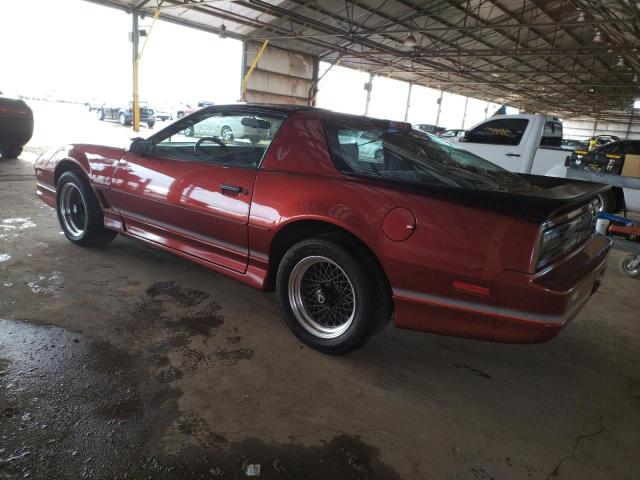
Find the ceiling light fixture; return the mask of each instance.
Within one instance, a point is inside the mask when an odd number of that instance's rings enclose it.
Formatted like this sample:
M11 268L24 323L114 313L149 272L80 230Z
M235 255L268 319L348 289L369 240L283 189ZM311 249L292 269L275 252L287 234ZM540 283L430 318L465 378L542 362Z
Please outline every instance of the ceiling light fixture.
M622 68L625 66L623 57L619 56L621 57L618 57L618 61L615 67Z
M638 83L638 76L637 74L633 76L632 81L634 83Z
M585 12L581 9L578 9L578 13L577 22L584 22L586 18Z
M403 39L402 42L404 46L409 47L415 47L419 44L418 43L416 39L412 33L408 33Z
M593 38L593 42L596 43L602 43L603 41L602 35L601 35L600 31L596 29L595 31L595 35Z

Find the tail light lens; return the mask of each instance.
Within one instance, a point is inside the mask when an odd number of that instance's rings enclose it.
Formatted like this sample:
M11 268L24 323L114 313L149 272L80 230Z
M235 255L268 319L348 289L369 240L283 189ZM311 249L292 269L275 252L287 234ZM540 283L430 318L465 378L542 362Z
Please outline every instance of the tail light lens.
M25 115L29 113L29 112L28 108L23 107L19 106L0 106L0 113L11 114L16 114Z
M536 268L539 269L544 267L560 257L574 250L593 234L595 230L597 207L597 200L594 199L588 206L570 213L565 220L560 223L548 222L541 236L540 246L538 260Z

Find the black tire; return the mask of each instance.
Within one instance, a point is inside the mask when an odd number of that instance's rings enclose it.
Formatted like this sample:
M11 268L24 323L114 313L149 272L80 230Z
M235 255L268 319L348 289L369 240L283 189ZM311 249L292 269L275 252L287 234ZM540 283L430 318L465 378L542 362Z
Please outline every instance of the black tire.
M104 112L104 110L100 108L96 110L96 115L98 119L98 120L103 121L105 117Z
M104 228L104 219L103 212L93 191L87 180L77 173L72 171L67 171L60 176L56 186L57 213L60 224L65 235L73 243L83 246L93 246L106 244L111 241L117 236L116 232ZM77 234L71 229L76 225L70 222L71 213L65 213L63 206L66 202L62 198L66 189L74 193L80 212L75 215L85 214L81 233Z
M614 191L611 189L601 194L598 194L598 201L600 202L600 206L599 211L606 212L614 214L620 210L620 208L617 204L617 197Z
M119 123L123 126L129 125L126 119L126 117L124 113L120 113L119 116Z
M1 154L3 158L18 158L20 154L21 154L23 150L21 146L11 145L13 146L7 146L0 148L0 154Z
M155 126L155 122L148 122L148 128L150 128L150 129L154 127Z
M388 323L392 313L392 302L387 282L374 260L364 253L359 245L352 245L348 250L344 245L348 245L348 239L332 236L321 236L305 240L295 244L286 252L279 266L276 279L276 291L283 318L293 333L305 344L323 353L336 355L345 354L363 346L374 333ZM349 320L328 328L341 329L337 335L329 338L325 337L301 317L310 312L307 306L314 302L317 306L310 308L323 308L325 312L345 304L342 299L347 298L339 293L335 294L331 293L329 285L326 295L323 291L325 286L320 287L316 293L312 290L317 286L315 272L308 277L306 272L311 272L311 266L300 275L300 266L313 261L321 264L318 268L322 269L325 259L339 268L333 272L342 272L349 282L340 281L351 291L353 302L347 302L346 312L351 312ZM296 290L309 297L309 301L296 301ZM311 314L311 318L319 320L323 313ZM336 278L333 273L328 278ZM327 305L319 305L325 302L326 297ZM355 255L349 252L360 252Z
M185 116L183 112L177 112L177 116L176 114L177 119L180 119L184 117Z

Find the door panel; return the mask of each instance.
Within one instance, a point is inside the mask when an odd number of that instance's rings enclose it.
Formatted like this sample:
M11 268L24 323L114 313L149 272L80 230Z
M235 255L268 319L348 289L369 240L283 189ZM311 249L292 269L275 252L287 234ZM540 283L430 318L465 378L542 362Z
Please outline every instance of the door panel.
M127 152L123 157L114 176L111 187L116 207L124 217L126 230L132 234L240 272L246 271L248 256L248 239L247 226L252 192L256 173L256 169L227 166L200 161L177 160L150 156L143 157ZM222 188L222 185L240 187L240 192L235 189Z

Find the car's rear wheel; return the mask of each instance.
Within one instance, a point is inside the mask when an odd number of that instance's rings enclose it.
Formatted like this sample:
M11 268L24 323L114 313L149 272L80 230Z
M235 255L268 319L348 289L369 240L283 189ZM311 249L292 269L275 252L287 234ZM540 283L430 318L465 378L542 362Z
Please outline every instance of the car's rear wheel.
M59 221L65 235L73 243L84 246L100 245L108 243L116 237L117 233L104 228L104 219L102 210L92 189L87 181L74 172L68 171L61 175L56 187L57 205L57 212Z
M155 122L148 122L148 124L147 124L149 128L153 128L155 126Z
M103 109L97 109L96 111L96 115L98 119L99 120L101 121L105 119L104 111Z
M290 248L283 257L277 272L276 287L280 307L286 322L291 330L302 342L319 351L330 354L344 354L361 347L378 328L386 324L391 314L391 300L386 288L385 280L369 258L364 255L355 256L333 237L318 237L299 242Z
M0 154L1 154L3 158L17 158L22 152L22 147L15 145L8 145L10 146L5 146L0 148Z
M126 117L124 113L120 113L119 118L119 123L124 126L128 125L127 124Z

